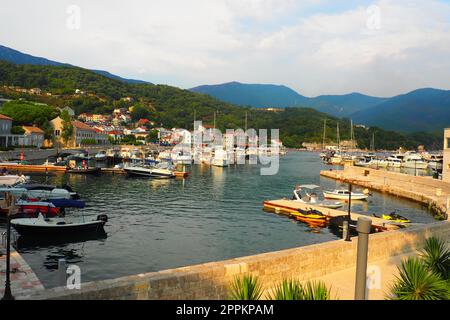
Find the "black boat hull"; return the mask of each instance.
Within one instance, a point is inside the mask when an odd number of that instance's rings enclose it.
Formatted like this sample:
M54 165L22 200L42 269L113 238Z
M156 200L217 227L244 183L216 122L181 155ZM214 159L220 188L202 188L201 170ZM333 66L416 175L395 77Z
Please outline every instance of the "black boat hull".
M104 232L104 227L105 221L96 221L92 223L80 225L72 225L56 226L39 226L33 225L33 226L18 224L13 224L14 229L21 235L25 236L30 235L48 236L59 235L80 234L93 233Z

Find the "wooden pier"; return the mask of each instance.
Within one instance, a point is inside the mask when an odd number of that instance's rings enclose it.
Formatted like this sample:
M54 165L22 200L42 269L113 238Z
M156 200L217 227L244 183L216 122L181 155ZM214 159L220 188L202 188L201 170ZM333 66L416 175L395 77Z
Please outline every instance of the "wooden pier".
M9 171L26 172L66 172L67 168L65 166L45 165L27 165L23 164L7 163L0 163L0 169L5 169Z
M264 209L270 211L280 214L290 215L294 213L298 213L298 209L306 210L310 209L314 209L319 211L326 215L328 220L339 217L345 217L349 214L345 211L339 210L320 207L291 200L283 199L278 200L274 200L264 201L263 204ZM394 223L378 218L356 213L351 213L351 219L356 220L360 217L369 217L372 221L372 225L375 229L379 231L383 231L396 230L400 228L398 224Z

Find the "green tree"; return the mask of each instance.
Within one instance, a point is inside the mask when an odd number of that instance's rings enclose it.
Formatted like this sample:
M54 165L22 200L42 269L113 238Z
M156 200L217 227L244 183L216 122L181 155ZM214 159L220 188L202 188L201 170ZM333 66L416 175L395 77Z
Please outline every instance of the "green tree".
M71 118L67 110L64 110L61 114L61 116L60 116L63 121L62 124L62 129L61 136L65 144L69 143L68 142L71 138L73 134L74 130L71 120Z
M137 121L140 119L144 119L149 118L151 114L147 107L143 106L145 105L138 104L134 106L132 111L131 113L131 117L133 121Z

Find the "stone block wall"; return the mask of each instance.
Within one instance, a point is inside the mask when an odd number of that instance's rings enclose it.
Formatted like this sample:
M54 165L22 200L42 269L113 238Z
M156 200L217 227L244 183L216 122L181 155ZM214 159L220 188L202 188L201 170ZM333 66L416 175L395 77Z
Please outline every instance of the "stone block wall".
M116 279L84 283L80 290L69 290L62 288L56 288L42 291L31 298L38 299L176 299L227 299L229 287L235 277L250 274L258 276L262 282L266 290L271 290L281 281L286 278L295 278L301 280L306 280L355 266L356 258L357 238L353 238L351 242L340 240L291 249L221 261L125 277ZM397 255L414 251L422 247L425 239L433 235L450 240L450 222L439 222L428 225L411 227L407 229L374 234L370 235L369 250L369 262L388 259Z

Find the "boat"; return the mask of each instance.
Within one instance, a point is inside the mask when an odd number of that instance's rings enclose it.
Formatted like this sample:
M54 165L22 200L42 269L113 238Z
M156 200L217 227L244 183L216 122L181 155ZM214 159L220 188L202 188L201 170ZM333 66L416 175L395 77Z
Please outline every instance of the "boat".
M85 202L80 200L70 199L49 199L48 202L52 203L55 207L60 208L84 208L85 206Z
M161 162L154 166L144 165L130 165L124 166L124 169L127 174L131 176L138 176L158 178L174 178L175 176L174 170L172 170L169 164L165 162Z
M435 171L439 171L443 169L443 155L431 155L428 161L428 168Z
M388 167L399 168L402 166L402 159L398 158L397 156L393 155L394 156L389 156L387 159L387 165Z
M101 170L100 168L93 167L83 168L78 167L74 167L74 168L67 169L66 173L79 174L99 174Z
M338 190L328 191L324 191L323 194L326 199L336 199L348 201L349 199L349 192L348 190L340 189L336 189ZM368 194L362 193L351 192L351 200L364 200L368 198Z
M19 208L18 213L21 214L25 214L29 216L33 214L35 218L39 212L43 214L47 217L52 217L57 216L60 212L59 208L56 207L53 203L41 201L23 200L20 199L16 201L16 206Z
M369 167L374 167L378 168L380 167L384 168L389 166L388 165L389 163L387 159L379 158L373 158L369 163Z
M106 161L107 157L107 155L106 151L102 151L98 152L95 156L95 160L99 162L104 161Z
M319 200L317 195L315 192L307 193L306 192L306 196L310 199L305 200L301 195L301 191L302 189L313 190L321 188L319 187L321 186L313 185L299 185L301 186L297 186L293 193L294 194L292 200L294 201L317 206L326 208L335 209L339 208L343 206L343 203L338 201L320 200Z
M317 210L311 209L304 210L302 209L297 209L297 212L290 214L298 221L309 223L313 223L317 224L322 225L326 224L327 220L327 216L325 215L321 212Z
M175 164L191 165L193 160L191 153L186 151L180 151L175 154L172 154L171 157L172 162Z
M48 236L73 234L90 233L104 231L103 227L108 220L107 215L98 215L95 219L87 220L83 217L77 219L71 218L46 218L40 213L37 218L25 218L13 219L11 223L14 229L21 235L35 235Z
M10 186L22 183L25 183L29 181L31 177L22 175L17 175L3 174L5 175L0 175L0 186Z
M407 153L404 158L402 166L405 168L420 169L427 169L428 165L426 161L425 162L421 156L415 153Z
M8 187L0 188L0 193L4 193L9 192L17 198L22 197L29 198L52 199L76 199L80 196L75 192L68 186L56 187L56 186L40 184L22 184L14 187Z
M226 167L229 165L228 154L226 151L219 147L214 150L214 156L211 162L211 165L218 167Z
M402 216L398 214L395 211L389 214L382 214L381 217L376 215L377 214L372 214L372 216L386 220L398 223L409 223L411 222L409 219Z

